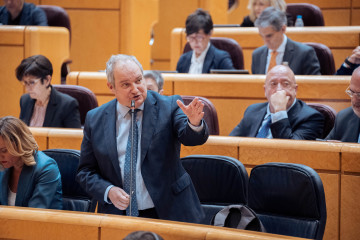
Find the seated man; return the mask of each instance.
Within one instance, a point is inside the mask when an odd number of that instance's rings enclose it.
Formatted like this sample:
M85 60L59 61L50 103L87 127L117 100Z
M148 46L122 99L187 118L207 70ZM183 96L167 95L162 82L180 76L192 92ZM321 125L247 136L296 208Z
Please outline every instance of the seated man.
M48 26L47 22L47 18L45 12L31 3L25 3L25 0L4 0L5 5L0 7L0 24L7 25L29 25Z
M267 74L264 87L265 91L265 95L269 102L255 104L251 105L247 108L241 121L231 132L230 136L253 137L308 140L313 140L321 136L324 123L324 118L321 113L306 105L303 101L296 99L297 87L294 74L289 67L282 65L278 65L271 69Z
M159 93L161 95L163 95L163 90L164 80L162 77L160 71L146 70L144 72L144 78L147 85L147 90L152 90Z
M255 26L258 27L259 33L265 43L265 45L254 50L252 57L252 74L265 74L274 66L287 62L289 66L295 75L320 75L320 65L315 50L311 47L301 43L293 41L285 35L287 22L285 13L272 7L268 7L262 12L260 16L255 22Z
M189 43L192 50L188 52L183 54L178 61L176 70L180 73L191 73L193 74L210 73L210 69L234 69L232 61L230 56L227 52L220 50L215 47L210 43L210 39L212 32L213 27L213 23L211 17L208 12L198 8L195 12L189 15L186 21L186 28L187 40Z
M358 67L353 73L351 78L350 85L346 91L346 92L350 97L352 106L345 109L341 111L337 114L334 126L332 130L326 138L326 140L336 140L346 142L360 143L360 134L359 136L360 130L360 67Z
M336 75L352 75L353 71L358 67L360 66L360 45L353 50L352 55L345 59L344 63L341 66L337 71L335 74Z

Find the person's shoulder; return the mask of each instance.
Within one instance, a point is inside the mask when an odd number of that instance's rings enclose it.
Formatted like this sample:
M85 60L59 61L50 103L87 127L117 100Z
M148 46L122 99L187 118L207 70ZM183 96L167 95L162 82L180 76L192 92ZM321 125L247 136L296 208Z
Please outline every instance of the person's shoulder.
M298 48L302 50L303 51L313 51L315 52L315 50L313 49L314 48L310 46L303 43L292 40L289 37L287 40L290 45Z
M296 101L297 101L296 103L299 107L300 105L300 110L303 111L304 114L300 114L300 115L304 115L306 113L309 115L316 115L323 116L322 113L321 113L301 100L297 99Z
M57 99L59 101L66 103L74 103L78 104L78 101L73 97L65 93L63 93L57 90L53 87L52 86L52 90L54 95Z
M343 109L337 113L337 117L342 117L352 115L354 114L354 112L351 106L350 107Z
M44 169L49 168L56 166L57 166L57 164L55 160L47 155L43 152L41 151L37 151L37 153L35 155L36 167L40 169Z
M244 17L243 21L240 26L243 27L254 27L254 22L252 22L249 15L248 15Z
M266 107L267 107L268 103L269 102L264 102L262 103L258 103L252 104L247 107L246 111L257 111L262 109Z
M209 49L210 50L208 51L213 50L215 55L218 56L226 57L230 57L230 54L226 51L216 48L213 44L211 44Z
M262 52L267 50L267 46L265 45L262 46L257 48L253 51L253 55L256 55L262 53Z

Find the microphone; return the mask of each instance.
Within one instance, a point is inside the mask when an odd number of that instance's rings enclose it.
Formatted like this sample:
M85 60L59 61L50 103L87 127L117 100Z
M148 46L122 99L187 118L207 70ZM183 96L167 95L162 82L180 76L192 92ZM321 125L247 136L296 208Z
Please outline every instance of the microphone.
M129 192L130 200L130 206L129 212L131 217L132 215L132 198L134 189L133 182L133 174L134 162L135 160L133 155L134 143L134 135L135 127L133 123L134 123L135 113L135 100L131 100L131 113L130 111L131 117L131 145L130 164L130 194Z

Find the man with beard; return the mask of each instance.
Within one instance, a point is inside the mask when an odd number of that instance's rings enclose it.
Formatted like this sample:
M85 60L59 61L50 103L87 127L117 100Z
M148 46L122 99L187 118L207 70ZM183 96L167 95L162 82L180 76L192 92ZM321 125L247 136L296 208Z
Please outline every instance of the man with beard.
M355 69L352 75L349 87L347 89L345 92L350 96L352 106L342 110L337 114L334 127L325 140L337 140L343 142L347 142L360 143L360 139L359 135L360 129L360 67Z

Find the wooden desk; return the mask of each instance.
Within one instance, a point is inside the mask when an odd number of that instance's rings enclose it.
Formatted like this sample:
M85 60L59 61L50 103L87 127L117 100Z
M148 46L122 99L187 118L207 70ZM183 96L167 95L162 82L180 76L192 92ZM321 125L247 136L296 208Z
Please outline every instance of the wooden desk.
M291 240L302 239L292 237L263 233L204 225L162 220L148 219L106 214L83 213L66 211L26 208L16 207L0 206L0 239L18 239L41 240L45 239L88 240L105 240L122 239L130 233L134 231L153 231L168 240L181 240L185 239L202 240L246 240L250 239L257 240Z

